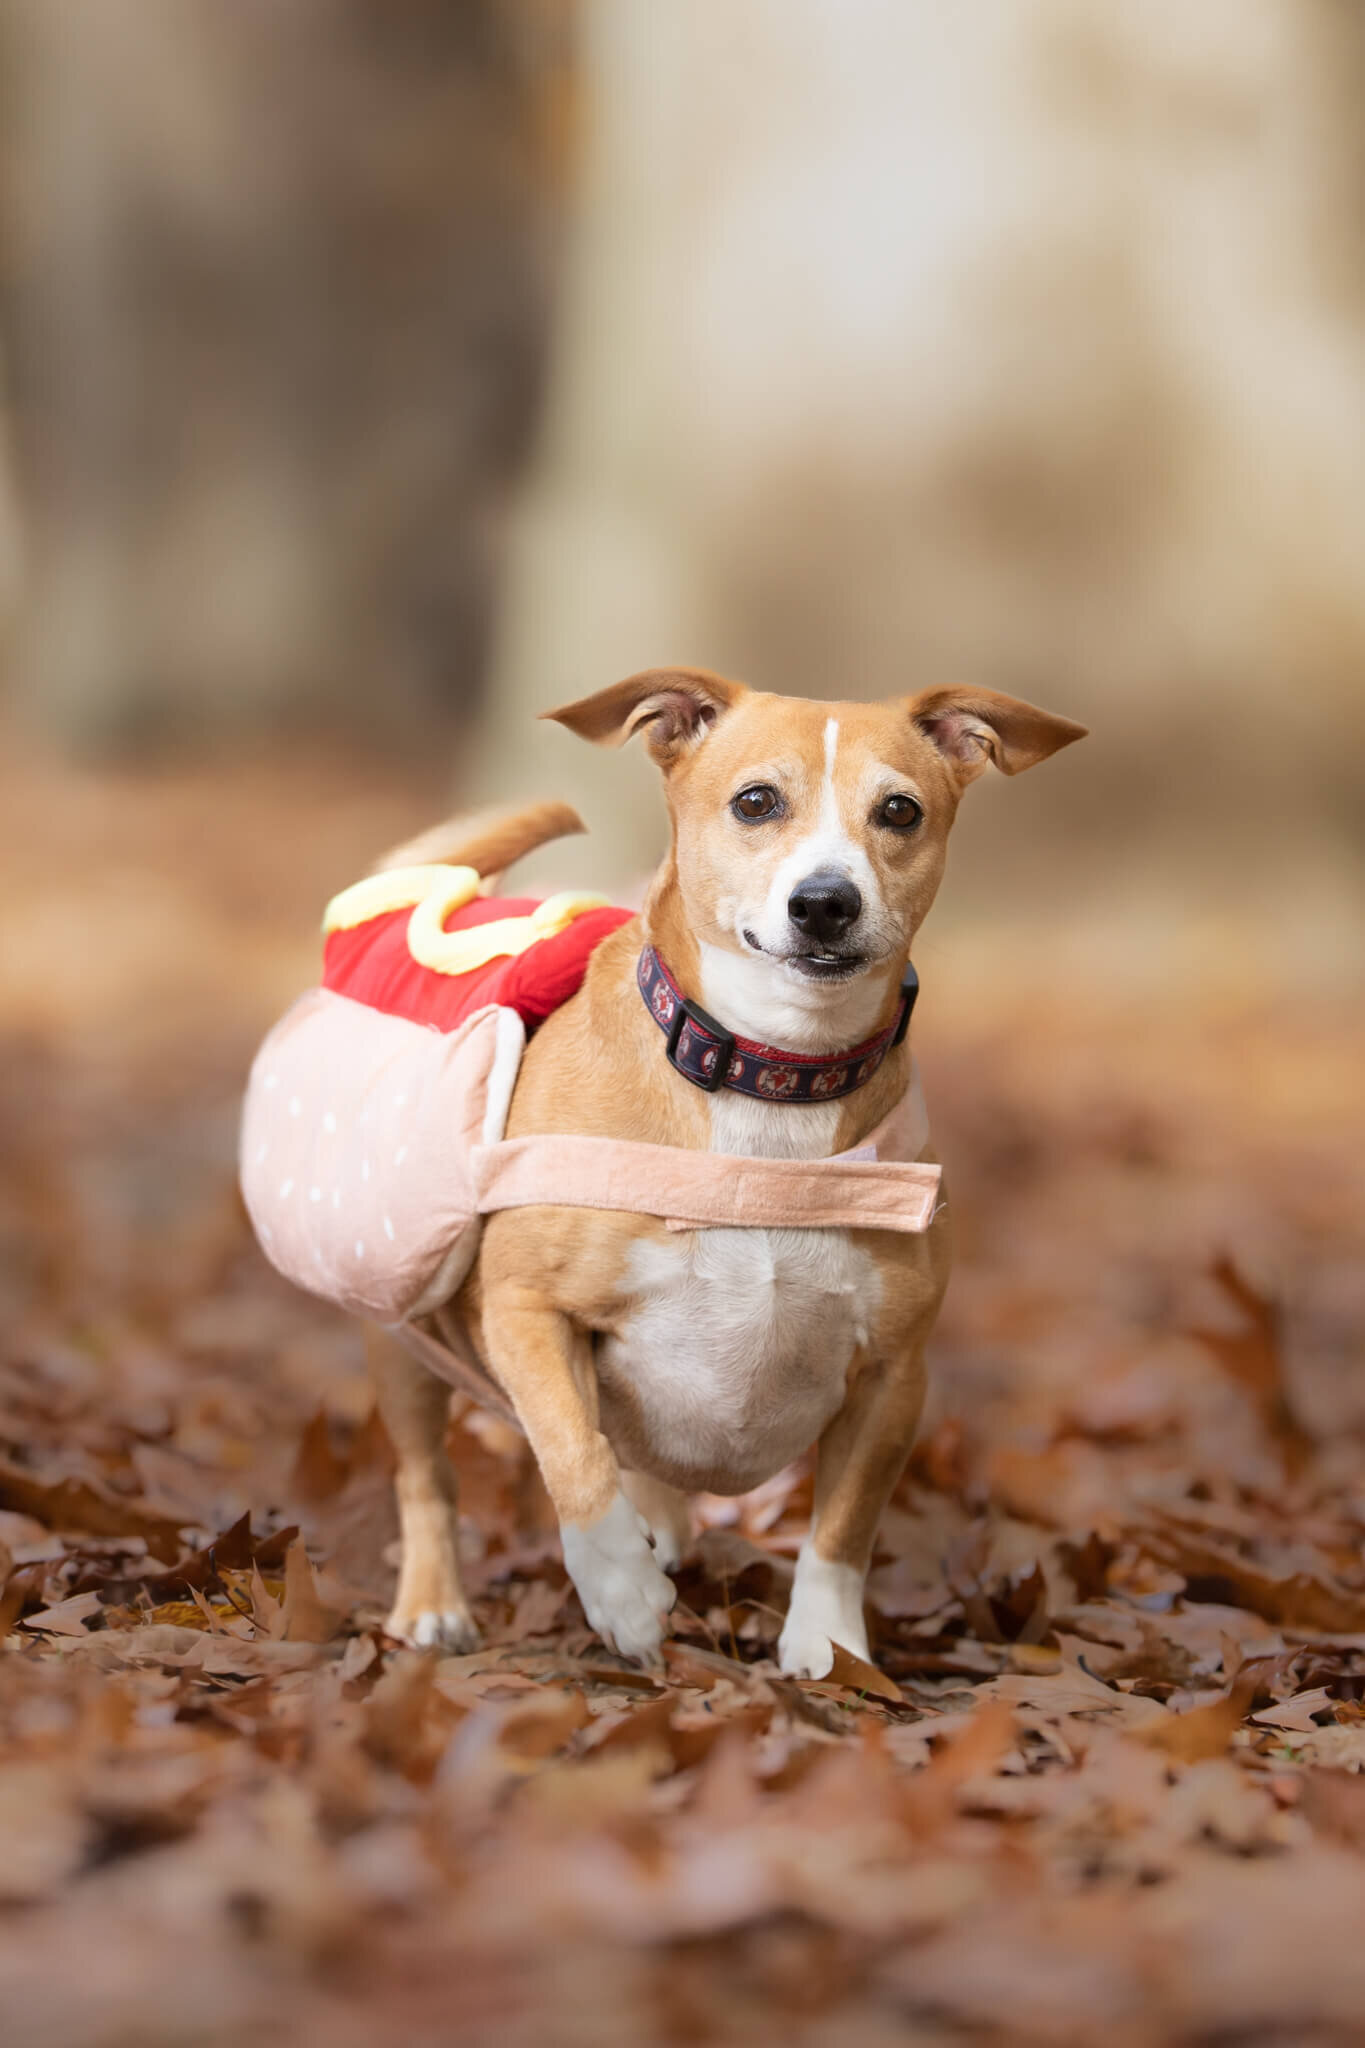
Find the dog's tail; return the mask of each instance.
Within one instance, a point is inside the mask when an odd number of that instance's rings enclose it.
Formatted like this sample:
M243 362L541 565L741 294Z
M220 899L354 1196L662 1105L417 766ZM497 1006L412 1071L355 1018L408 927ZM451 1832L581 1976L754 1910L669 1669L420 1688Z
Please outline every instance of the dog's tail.
M472 867L479 875L485 890L496 885L505 869L540 846L559 837L585 832L586 828L578 813L567 803L549 800L514 810L489 809L455 816L382 855L371 867L375 873L413 865L442 864Z

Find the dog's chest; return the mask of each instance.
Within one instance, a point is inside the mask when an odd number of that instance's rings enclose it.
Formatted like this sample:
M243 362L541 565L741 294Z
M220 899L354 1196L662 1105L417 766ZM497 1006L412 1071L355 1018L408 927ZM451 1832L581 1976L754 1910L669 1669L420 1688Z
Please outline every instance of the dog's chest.
M875 1318L879 1285L874 1261L843 1230L711 1229L681 1232L672 1241L640 1240L633 1247L623 1285L631 1305L618 1335L603 1342L598 1356L605 1425L628 1462L632 1456L677 1485L727 1493L759 1483L809 1446L843 1401L849 1363ZM731 1153L824 1156L831 1150L837 1105L789 1110L737 1101L717 1104L712 1149Z

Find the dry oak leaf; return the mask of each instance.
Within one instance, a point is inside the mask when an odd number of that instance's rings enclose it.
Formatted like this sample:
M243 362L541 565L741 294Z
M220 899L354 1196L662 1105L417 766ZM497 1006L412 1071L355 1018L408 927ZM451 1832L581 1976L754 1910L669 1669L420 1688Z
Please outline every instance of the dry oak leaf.
M1215 1261L1210 1276L1243 1317L1243 1327L1233 1332L1202 1326L1191 1327L1187 1333L1210 1350L1225 1372L1253 1398L1265 1430L1279 1446L1287 1472L1298 1474L1313 1455L1313 1441L1298 1419L1290 1402L1284 1356L1283 1317L1277 1301L1256 1291L1225 1254Z
M57 1639L54 1646L98 1670L116 1671L150 1666L165 1670L194 1671L213 1676L247 1678L309 1669L329 1657L325 1646L264 1639L242 1640L226 1634L210 1635L201 1630L154 1623Z
M23 1630L75 1636L85 1635L84 1621L101 1610L101 1602L98 1594L91 1591L74 1595L27 1617L22 1624Z
M835 1642L831 1670L819 1681L800 1681L817 1692L848 1691L895 1703L906 1703L906 1695L896 1683L874 1665Z
M285 1559L285 1583L282 1607L283 1637L285 1641L320 1644L331 1641L337 1634L345 1617L343 1613L325 1603L319 1592L316 1574L308 1558L302 1539L298 1538L291 1545Z
M1317 1687L1300 1693L1252 1713L1249 1718L1255 1724L1296 1732L1316 1732L1319 1725L1315 1717L1320 1714L1331 1713L1338 1703L1326 1687Z
M539 1762L555 1754L591 1719L590 1711L582 1691L567 1689L540 1690L502 1711L498 1729L498 1747L505 1754L529 1763Z
M1036 1709L1054 1718L1108 1716L1125 1727L1138 1728L1170 1719L1166 1708L1152 1698L1112 1689L1077 1666L1068 1663L1056 1676L1008 1673L975 1690L978 1699L1002 1701L1009 1705Z
M676 1639L667 1639L661 1647L667 1675L684 1685L708 1690L724 1679L743 1685L753 1682L756 1675L750 1667L722 1653L706 1650Z
M1163 1711L1163 1718L1138 1731L1138 1739L1181 1761L1193 1763L1225 1754L1233 1734L1245 1719L1265 1674L1254 1666L1246 1666L1237 1675L1227 1693L1220 1699L1177 1715Z
M1141 1534L1144 1546L1187 1578L1210 1580L1226 1585L1236 1606L1244 1607L1274 1625L1351 1634L1365 1629L1365 1596L1333 1579L1328 1570L1274 1569L1247 1556L1232 1540L1169 1510L1152 1518Z

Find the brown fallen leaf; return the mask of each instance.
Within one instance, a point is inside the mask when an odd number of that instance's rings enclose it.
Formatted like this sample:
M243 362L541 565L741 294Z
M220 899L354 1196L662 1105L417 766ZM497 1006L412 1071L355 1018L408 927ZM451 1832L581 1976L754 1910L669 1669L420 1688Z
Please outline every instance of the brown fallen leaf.
M252 1619L257 1629L272 1641L283 1641L287 1624L282 1600L277 1600L270 1591L259 1568L253 1560L250 1568L249 1585Z
M554 1763L530 1776L516 1791L520 1810L538 1822L574 1834L596 1830L627 1819L647 1820L656 1773L656 1760L649 1748L641 1746L602 1756L591 1755L575 1761Z
M1325 1686L1310 1689L1251 1713L1249 1719L1257 1725L1299 1732L1315 1731L1319 1725L1317 1717L1334 1712L1337 1702Z
M1246 1554L1233 1541L1169 1513L1153 1515L1144 1533L1144 1541L1160 1560L1174 1565L1188 1581L1213 1581L1220 1590L1211 1597L1233 1596L1231 1600L1277 1625L1342 1633L1365 1631L1365 1595L1339 1582L1326 1570L1277 1569Z
M613 1714L598 1737L589 1744L591 1754L603 1754L643 1748L654 1752L666 1762L672 1760L673 1750L671 1725L675 1709L675 1696L666 1694L641 1706L622 1709Z
M823 1687L840 1688L857 1694L898 1703L904 1702L905 1695L897 1683L874 1665L835 1642L831 1670L818 1684Z
M974 1780L989 1776L1015 1744L1016 1727L1015 1712L1007 1700L995 1699L978 1706L960 1730L946 1739L937 1739L933 1726L928 1731L933 1746L928 1764L899 1784L894 1793L902 1818L918 1837L934 1837L943 1833L958 1816L963 1789Z
M129 1670L199 1673L231 1679L275 1676L312 1669L331 1659L327 1646L273 1641L260 1637L248 1641L228 1633L213 1635L201 1629L152 1622L142 1625L56 1638L64 1654L96 1671L113 1673Z
M552 1633L571 1592L571 1585L566 1575L557 1580L537 1579L522 1587L510 1620L500 1633L499 1641L514 1643Z
M1252 1397L1265 1430L1280 1449L1289 1477L1298 1475L1312 1456L1313 1440L1298 1419L1290 1399L1285 1365L1283 1319L1279 1303L1258 1292L1244 1277L1226 1253L1214 1261L1210 1276L1243 1318L1242 1327L1232 1332L1198 1325L1187 1332L1212 1353L1227 1374Z
M174 1558L181 1544L177 1525L146 1511L136 1499L123 1498L91 1483L66 1478L49 1484L15 1467L0 1463L0 1508L31 1516L52 1530L83 1532L100 1536L143 1538L152 1554L163 1560Z
M11 1571L0 1597L0 1643L8 1636L30 1602L36 1604L40 1597L45 1574L45 1566L40 1562Z
M754 1675L749 1667L723 1654L670 1638L665 1640L662 1651L665 1667L670 1677L683 1684L708 1690L724 1679L743 1685L752 1681Z
M591 1719L590 1712L582 1691L571 1688L537 1692L501 1716L498 1729L498 1746L505 1753L528 1762L541 1761L555 1754ZM667 1709L668 1701L660 1702Z
M452 1729L466 1711L436 1688L437 1659L417 1651L400 1651L371 1690L363 1706L364 1746L369 1756L415 1782L426 1782L433 1772Z
M1061 1671L1063 1664L1062 1650L1020 1640L1008 1645L1008 1655L1011 1668L1017 1672L1036 1675L1051 1675Z
M1167 1710L1156 1700L1105 1685L1075 1665L1067 1664L1057 1675L1006 1674L977 1689L977 1698L1001 1702L1012 1707L1030 1707L1057 1718L1102 1716L1131 1729L1167 1720Z
M679 1770L689 1770L706 1760L717 1743L730 1731L750 1739L765 1734L773 1725L777 1701L764 1693L754 1692L726 1704L723 1712L709 1710L702 1704L675 1709L668 1727L668 1741L674 1763Z
M85 1621L102 1610L98 1593L88 1592L76 1595L26 1617L22 1625L25 1630L73 1636L86 1634Z
M213 1541L184 1557L171 1569L138 1580L138 1590L154 1603L183 1597L187 1589L207 1591L219 1583L223 1571L248 1571L255 1565L263 1572L278 1568L283 1562L288 1549L299 1533L297 1526L289 1526L259 1540L253 1534L251 1513L247 1512Z
M283 1639L292 1642L327 1643L336 1636L344 1619L344 1614L324 1601L319 1591L317 1577L302 1540L297 1538L286 1553L283 1607Z
M1225 1754L1234 1733L1247 1716L1262 1678L1255 1667L1244 1667L1221 1700L1177 1714L1167 1713L1134 1732L1137 1739L1182 1762L1191 1763Z

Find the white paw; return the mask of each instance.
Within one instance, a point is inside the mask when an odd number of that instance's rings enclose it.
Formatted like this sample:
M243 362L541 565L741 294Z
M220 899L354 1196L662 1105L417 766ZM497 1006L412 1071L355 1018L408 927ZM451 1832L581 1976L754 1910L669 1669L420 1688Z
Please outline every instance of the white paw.
M862 1606L863 1574L851 1566L821 1560L808 1542L799 1555L786 1622L778 1643L778 1665L785 1675L815 1679L826 1677L832 1668L836 1642L866 1662L871 1660Z
M657 1659L664 1632L665 1620L676 1599L676 1590L660 1566L650 1543L648 1525L622 1493L618 1494L611 1507L595 1523L585 1526L561 1524L564 1559L590 1625L608 1646L620 1654L648 1662Z
M405 1614L395 1610L386 1623L386 1633L416 1648L439 1650L447 1654L463 1654L477 1647L480 1634L471 1616L463 1610L451 1609L427 1609Z
M793 1629L790 1620L781 1633L778 1646L779 1668L784 1675L814 1680L826 1677L832 1669L834 1654L833 1644L829 1636L818 1630Z

